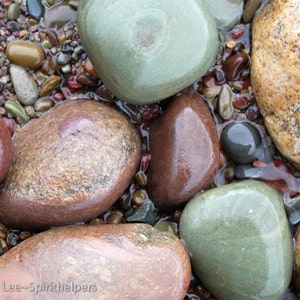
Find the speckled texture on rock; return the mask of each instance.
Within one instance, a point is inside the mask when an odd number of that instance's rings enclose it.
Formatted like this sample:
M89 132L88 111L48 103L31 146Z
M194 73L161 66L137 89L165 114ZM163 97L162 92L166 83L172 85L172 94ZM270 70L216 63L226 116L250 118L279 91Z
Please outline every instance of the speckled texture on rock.
M299 24L300 14L300 2L297 0L273 0L264 6L254 19L253 24L253 38L251 79L254 91L256 96L260 111L264 118L265 124L279 151L300 170L300 137L299 133L300 119L299 101L300 95L300 88L299 90L300 78L299 68L300 62L300 51L299 42L300 28Z
M148 225L142 224L124 224L122 225L101 225L60 228L41 233L32 237L18 245L0 258L1 280L0 299L9 294L3 291L3 283L8 290L10 284L18 284L30 287L14 293L10 291L9 295L23 299L101 299L105 300L118 299L173 300L183 300L189 285L191 273L191 269L189 257L184 247L178 238L173 234L159 231ZM71 286L69 292L51 292L47 292L45 285L52 283ZM75 285L78 289L75 294ZM83 291L85 285L87 290ZM37 293L39 287L41 292Z
M105 210L117 200L129 183L136 170L141 154L141 145L139 136L127 118L113 108L101 103L89 100L71 100L57 106L39 119L32 121L19 132L13 140L15 154L12 165L0 194L0 222L15 228L54 226L89 220Z
M170 209L182 205L189 200L198 192L208 187L212 181L219 165L219 145L216 127L210 111L204 101L197 92L190 88L175 97L162 116L151 125L149 142L151 157L149 164L148 186L151 198L158 207L166 209Z
M1 116L0 119L0 182L4 180L7 173L11 165L12 160L13 156L13 146L10 133L3 120Z

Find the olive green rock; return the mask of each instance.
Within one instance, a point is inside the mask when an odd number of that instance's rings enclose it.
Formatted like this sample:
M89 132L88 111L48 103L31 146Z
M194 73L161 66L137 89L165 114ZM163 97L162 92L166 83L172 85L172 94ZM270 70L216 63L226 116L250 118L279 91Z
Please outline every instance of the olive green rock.
M264 183L252 180L245 180L209 190L197 196L188 203L183 211L180 222L180 234L191 254L192 265L194 270L204 284L220 300L231 300L266 299L273 300L280 299L290 283L293 265L293 252L291 235L282 200L275 190Z
M205 2L200 0L188 0L184 1L174 0L121 0L117 1L105 0L100 1L89 0L80 2L78 13L78 22L80 37L86 51L95 69L109 90L121 100L133 103L152 103L169 97L177 93L201 78L207 71L214 61L217 49L218 41L217 31L215 22Z

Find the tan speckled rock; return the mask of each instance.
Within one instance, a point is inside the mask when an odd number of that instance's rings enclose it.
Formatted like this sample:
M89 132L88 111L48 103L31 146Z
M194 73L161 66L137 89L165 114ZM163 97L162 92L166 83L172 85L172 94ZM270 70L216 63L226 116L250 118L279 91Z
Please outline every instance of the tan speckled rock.
M137 132L128 119L112 107L95 101L87 100L71 100L58 105L52 110L38 119L32 121L21 130L13 139L14 155L12 166L6 178L5 183L0 192L0 222L14 228L32 228L65 225L88 220L95 217L108 208L116 201L126 188L135 173L141 154L141 143Z
M107 225L81 226L60 228L41 233L26 240L9 251L0 258L1 279L0 298L5 300L8 295L13 299L99 299L108 300L117 299L172 300L182 300L186 293L190 282L191 268L188 254L181 242L176 236L168 232L161 232L146 224L123 224L121 225ZM16 285L24 287L18 289Z
M278 149L296 168L300 169L300 135L299 131L300 123L300 90L299 86L300 82L300 74L299 70L300 60L300 46L299 42L300 28L299 22L300 16L300 2L297 0L273 0L266 5L254 19L253 24L252 66L251 75L252 83L259 107L260 111L264 118L266 126L270 133Z

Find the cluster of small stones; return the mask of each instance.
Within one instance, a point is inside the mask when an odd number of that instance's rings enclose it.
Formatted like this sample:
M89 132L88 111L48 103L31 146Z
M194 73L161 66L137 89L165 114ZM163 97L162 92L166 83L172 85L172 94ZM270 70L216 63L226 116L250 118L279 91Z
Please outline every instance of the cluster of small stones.
M159 229L170 231L178 236L178 225L182 210L176 210L171 213L160 213L155 209L147 192L147 172L150 156L148 145L149 123L164 112L165 102L143 105L133 105L122 102L113 96L106 88L96 73L80 42L75 20L76 10L79 1L66 1L58 2L49 0L45 1L29 0L34 4L43 6L39 14L32 15L26 1L16 0L0 0L0 113L12 135L17 134L21 128L33 118L38 118L58 103L67 99L77 98L101 101L111 104L128 116L140 133L143 144L143 152L139 168L129 187L112 208L98 217L88 222L88 224L117 224L129 222L141 222L148 223ZM252 90L250 79L250 23L256 10L263 1L248 0L244 10L243 21L229 30L219 30L219 49L215 65L207 73L200 82L195 83L195 87L205 99L214 113L219 134L230 121L250 121L261 131L262 136L269 144ZM29 80L34 82L31 92L39 92L29 103L22 101L22 95L17 96L17 89L19 82L13 82L13 75L10 71L12 63L8 58L8 44L16 41L28 41L30 50L38 48L36 56L38 60L18 68ZM36 233L27 231L12 230L0 224L0 255ZM222 166L216 175L212 187L229 183L235 178L234 169L236 164L224 156L221 160ZM198 279L193 277L185 299L215 299L211 293L205 289ZM281 182L273 184L281 191L290 187ZM265 167L263 163L256 160L252 167ZM70 13L68 18L59 17L62 10ZM281 162L281 157L276 152L273 159ZM22 58L22 53L14 53L15 59ZM279 169L284 164L279 162ZM14 64L23 64L17 61Z

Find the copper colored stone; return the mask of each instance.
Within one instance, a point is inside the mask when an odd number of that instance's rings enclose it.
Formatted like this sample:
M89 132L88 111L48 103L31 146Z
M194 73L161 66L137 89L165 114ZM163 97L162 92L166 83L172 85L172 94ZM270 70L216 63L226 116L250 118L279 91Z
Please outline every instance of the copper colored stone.
M223 64L223 70L228 81L240 80L242 77L242 73L249 65L249 58L247 54L243 52L240 52L228 58Z
M13 147L10 133L3 120L1 116L0 119L0 182L4 180L7 173L11 165L12 160L13 156Z
M274 142L278 149L296 168L300 170L300 137L299 133L300 121L300 107L299 103L300 93L299 84L300 84L299 61L300 53L299 42L300 28L299 24L300 14L300 2L297 0L274 0L268 2L259 12L253 20L253 33L251 79L253 88L260 111L264 119L265 124Z
M33 120L18 133L13 140L14 150L14 157L11 168L0 194L0 222L15 228L28 228L64 225L89 220L97 216L111 206L121 195L128 185L135 173L140 159L141 151L140 139L135 129L127 118L113 108L99 102L88 100L71 100L58 105L37 120Z
M189 88L176 97L160 118L154 122L150 128L150 147L151 159L149 163L149 170L148 185L151 198L158 207L166 209L172 208L184 204L189 200L198 192L206 188L211 184L214 175L218 168L219 154L219 145L216 127L210 112L204 101L197 92Z
M29 287L13 292L9 292L9 297L21 299L88 299L117 299L182 300L186 293L190 282L191 268L188 254L181 242L175 235L167 232L161 232L146 224L124 224L122 225L92 225L60 228L43 232L25 240L0 258L1 281L0 298L4 299L8 294L5 290L11 285L19 284L24 287ZM45 288L52 283L54 288L61 284L59 292L48 292L51 287Z

